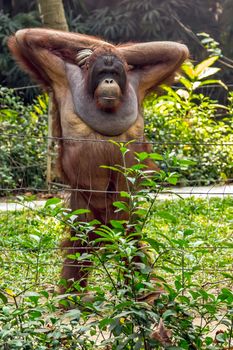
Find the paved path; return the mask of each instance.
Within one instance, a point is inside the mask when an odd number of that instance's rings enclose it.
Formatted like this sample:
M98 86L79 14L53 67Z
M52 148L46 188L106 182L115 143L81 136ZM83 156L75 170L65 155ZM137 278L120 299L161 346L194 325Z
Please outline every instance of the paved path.
M193 196L199 198L221 197L227 196L229 195L233 196L233 184L229 184L229 185L220 186L216 185L209 186L189 187L172 188L169 192L168 189L159 195L159 199L176 199L180 197L183 198L187 198L191 196Z
M44 204L47 202L44 200L35 200L37 201L27 202L26 201L25 205L23 205L17 202L17 203L11 201L7 202L0 202L0 211L16 211L24 209L27 207L32 209L44 206Z
M168 199L172 199L187 198L193 196L199 198L222 197L229 195L233 197L233 184L228 185L220 186L209 186L191 187L187 187L173 188L169 190L165 188L164 192L157 197L162 200ZM0 203L0 211L10 211L21 210L26 207L21 204L12 202L4 203ZM35 201L26 203L26 206L30 208L37 208L43 206L47 200L39 200Z

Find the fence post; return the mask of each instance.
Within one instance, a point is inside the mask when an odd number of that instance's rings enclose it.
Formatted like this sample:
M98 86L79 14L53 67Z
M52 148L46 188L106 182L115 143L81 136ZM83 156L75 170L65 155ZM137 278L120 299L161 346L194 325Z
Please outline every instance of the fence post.
M48 130L47 149L47 168L46 179L46 183L48 190L49 194L51 191L52 172L52 150L53 146L52 133L52 97L50 92L49 97L48 116Z

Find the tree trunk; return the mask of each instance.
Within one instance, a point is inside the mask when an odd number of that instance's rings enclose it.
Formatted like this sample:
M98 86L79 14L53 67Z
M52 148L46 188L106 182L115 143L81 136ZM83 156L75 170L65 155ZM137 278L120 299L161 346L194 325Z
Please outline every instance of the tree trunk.
M39 11L43 25L47 28L51 28L61 30L68 31L68 27L67 22L65 16L62 0L36 0L38 1Z
M232 60L233 58L233 46L229 44L232 43L233 37L233 20L232 22L233 14L233 5L232 0L225 0L223 4L223 7L222 12L220 16L220 28L224 47L224 51L225 55L229 55Z
M37 0L42 23L44 27L49 28L60 30L68 31L68 27L66 19L62 0ZM49 192L51 188L51 184L54 177L54 172L52 168L52 155L54 148L54 142L52 138L53 134L52 125L52 111L53 107L52 100L50 97L49 103L48 124L48 131L47 154L47 173L46 180Z

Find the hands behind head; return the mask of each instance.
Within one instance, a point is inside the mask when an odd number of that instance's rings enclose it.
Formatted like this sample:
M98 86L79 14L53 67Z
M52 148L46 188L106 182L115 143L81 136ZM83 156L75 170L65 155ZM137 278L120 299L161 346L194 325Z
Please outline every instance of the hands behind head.
M87 59L92 55L93 51L90 49L84 49L80 51L79 52L76 57L76 61L79 67L83 67L81 66L85 65Z

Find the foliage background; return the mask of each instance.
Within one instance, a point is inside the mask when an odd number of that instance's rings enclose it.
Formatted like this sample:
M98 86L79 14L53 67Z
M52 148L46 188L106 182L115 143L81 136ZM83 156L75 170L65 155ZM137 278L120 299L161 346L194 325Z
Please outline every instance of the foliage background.
M70 30L100 36L115 43L129 41L172 40L180 41L188 44L193 60L201 60L206 55L205 51L199 42L197 42L192 33L205 32L209 33L215 40L219 41L225 55L233 58L232 45L227 44L233 40L233 25L232 21L233 13L233 6L231 0L221 0L217 1L213 0L162 0L147 0L143 1L139 0L129 1L131 0L110 1L104 0L94 1L82 1L67 0L63 2ZM2 0L0 3L0 41L1 45L0 54L0 80L6 85L12 87L28 85L29 81L28 77L21 72L15 65L9 55L6 45L6 37L13 33L19 28L41 26L37 4L35 0L29 2L24 0L19 2ZM230 70L225 70L224 75L228 81L232 80Z
M127 203L119 202L115 203L117 210L128 210L131 214L129 222L114 221L108 226L96 226L97 239L104 243L102 254L98 255L94 250L88 255L73 254L70 258L81 261L90 258L95 269L92 277L94 281L87 290L96 292L94 303L84 303L79 295L57 295L54 280L58 280L58 265L63 261L58 251L58 245L68 227L76 228L84 241L97 222L85 223L77 221L81 210L71 213L58 198L48 200L44 208L32 211L28 209L29 203L36 197L16 198L26 210L11 212L0 212L0 274L2 281L0 288L0 347L7 349L75 349L90 350L98 348L95 341L106 329L111 336L103 342L101 349L125 350L172 349L219 350L231 348L233 335L232 306L233 302L231 265L232 235L232 198L216 199L206 201L193 198L176 201L159 201L147 191L150 185L154 194L161 191L164 184L176 184L177 175L172 172L178 169L181 183L213 183L220 180L226 182L232 180L232 124L233 96L230 92L224 106L220 106L216 98L216 89L212 98L194 87L216 82L206 80L214 73L219 74L218 69L202 63L203 71L190 65L177 90L166 88L166 95L150 97L145 103L146 133L156 146L155 159L161 159L161 171L148 179L142 174L143 164L137 164L131 169L124 169L125 176L135 184L141 175L148 187L139 186L140 192L123 193L131 199ZM232 37L232 16L233 6L231 0L212 1L170 0L121 1L91 0L82 1L68 0L64 2L70 29L102 36L115 42L130 40L181 40L190 46L193 59L200 59L206 54L191 32L206 31L220 42L225 53L232 58L232 48L228 44ZM45 177L45 159L47 132L47 96L39 96L31 103L34 92L21 95L4 87L0 90L1 185L7 188L17 189L30 186L43 189ZM5 45L7 36L19 28L41 25L37 10L36 1L23 0L19 2L0 0L0 8L4 10L0 16L1 29L0 74L5 86L22 86L30 83L27 77L21 73L11 59ZM162 295L151 305L137 299L140 294L156 288L147 278L152 272L158 281L162 281L167 294ZM168 329L172 334L173 347L160 340L156 334L161 319L166 328L162 329L166 339ZM138 235L148 244L154 260L155 273L148 262L150 256L138 247ZM74 306L73 310L67 311L59 309L60 304ZM151 156L144 153L139 156L139 161ZM223 73L230 79L229 71ZM142 258L141 263L137 263L138 256ZM216 325L222 330L216 333ZM127 276L129 283L124 283Z
M41 188L45 183L46 172L45 174L47 135L47 113L48 97L45 95L37 97L32 104L25 104L22 98L16 95L13 90L1 87L0 90L0 154L0 180L1 186L0 193L5 194L6 189L28 188L29 187Z
M215 181L229 181L233 178L232 171L232 152L230 147L232 140L232 94L228 94L218 86L212 89L212 98L204 90L190 91L190 87L195 82L202 85L203 81L198 82L198 77L189 77L189 81L183 88L181 83L177 92L167 89L166 96L154 97L145 102L146 133L149 139L156 144L156 151L167 156L168 160L160 164L162 169L172 171L179 169L181 174L180 184L209 184ZM221 49L231 58L232 52L228 43L232 36L232 2L227 0L218 1L166 0L161 2L157 0L134 1L124 0L108 2L104 0L96 1L63 1L70 30L102 36L106 39L114 42L160 40L177 40L188 44L193 60L200 60L207 55L203 43L208 46L212 55L217 53L222 58L216 62L217 67L221 64L223 57ZM25 187L43 187L45 177L45 143L41 140L47 134L46 121L46 106L41 106L41 98L36 102L32 101L38 93L38 89L32 88L16 92L15 96L12 91L1 90L1 105L2 131L9 135L17 132L26 135L20 144L17 138L13 137L9 140L7 135L0 136L3 142L1 158L3 163L1 179L4 187L14 188ZM4 85L18 87L31 85L29 78L24 74L11 58L6 46L6 40L8 36L19 28L41 26L41 20L38 12L37 1L16 3L12 1L1 1L0 6L1 10L0 17L1 29L0 40L2 44L0 51L0 75ZM225 69L221 71L216 68L209 68L214 70L215 76L231 79L231 69ZM170 159L174 155L185 163L188 159L192 161L188 167L184 165L182 169ZM194 35L198 32L208 32L202 43ZM225 110L218 106L218 102L225 103ZM39 140L39 148L34 146ZM188 100L183 91L189 94ZM228 58L225 62L232 63ZM30 140L29 135L35 139Z

